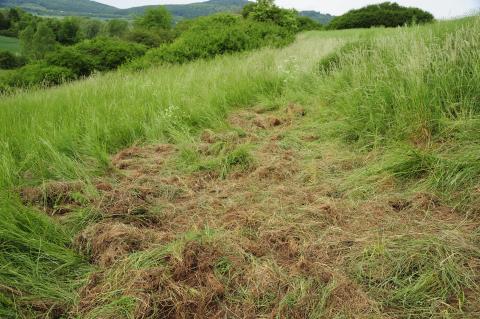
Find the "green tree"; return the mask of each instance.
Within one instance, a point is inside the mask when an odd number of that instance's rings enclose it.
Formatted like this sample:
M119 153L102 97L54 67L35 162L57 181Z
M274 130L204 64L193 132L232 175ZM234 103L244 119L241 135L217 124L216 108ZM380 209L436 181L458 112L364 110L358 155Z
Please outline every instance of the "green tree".
M70 45L77 43L80 39L80 24L78 20L71 18L67 18L62 21L62 22L59 30L57 39L61 44Z
M1 12L0 13L0 30L4 30L9 29L10 25L10 22L6 16Z
M267 22L274 23L282 27L287 28L292 31L298 31L298 14L295 10L291 10L283 9L275 5L274 0L258 0L257 3L251 4L246 6L243 11L242 14L245 18L249 18L259 22Z
M0 69L14 69L22 66L26 63L25 62L22 57L18 57L14 54L8 51L0 51Z
M103 24L102 22L98 20L97 20L90 19L86 20L82 23L81 28L83 35L86 39L92 39L99 35L102 29Z
M20 10L16 8L11 8L8 13L8 18L12 24L12 22L18 22L22 19L21 18Z
M256 9L258 3L250 2L248 4L243 7L242 11L242 15L244 18L248 18L252 12Z
M114 37L123 37L127 32L129 28L129 23L125 20L116 19L112 19L107 22L106 27L106 32L109 36Z
M135 21L135 26L147 29L169 29L172 27L173 21L172 15L170 13L164 6L160 6L155 8L147 10L143 16L139 16Z
M57 45L56 38L55 34L46 22L42 22L37 25L37 30L34 35L32 41L33 52L30 56L36 59L42 59L49 52L53 51Z
M20 34L20 42L22 54L26 57L30 58L33 57L34 48L33 44L33 40L35 33L35 27L32 25L28 25Z

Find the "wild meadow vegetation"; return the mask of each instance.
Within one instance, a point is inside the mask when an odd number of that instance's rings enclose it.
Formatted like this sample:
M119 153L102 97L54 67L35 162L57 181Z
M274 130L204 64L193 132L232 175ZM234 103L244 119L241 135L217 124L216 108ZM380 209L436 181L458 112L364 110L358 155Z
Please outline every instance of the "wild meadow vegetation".
M136 61L136 68L143 64L147 66L153 63L182 63L201 58L211 58L221 54L246 51L268 46L282 46L292 42L297 32L322 28L320 24L307 17L300 16L296 11L281 9L275 6L269 1L253 5L254 10L246 11L242 15L225 13L175 23L171 14L163 7L152 8L137 16L133 22L125 20L115 19L107 21L75 17L70 17L62 19L37 17L15 8L0 12L0 34L19 37L22 55L18 56L11 52L0 51L0 69L16 69L0 78L0 91L11 92L21 88L52 86L84 77L96 72L114 70L149 53L144 61Z
M0 104L0 318L476 318L480 313L480 225L478 221L480 198L480 64L480 18L476 17L389 29L383 28L303 32L287 41L282 24L265 22L279 9L259 7L245 9L244 16L220 15L198 19L167 46L151 49L142 57L108 73L80 71L91 76L50 88L30 88L3 95ZM97 41L113 41L102 37L62 48L62 54L84 58ZM208 23L225 26L217 35L207 27ZM284 23L295 17L292 12L283 12ZM216 48L209 56L197 48ZM195 43L195 34L205 35Z

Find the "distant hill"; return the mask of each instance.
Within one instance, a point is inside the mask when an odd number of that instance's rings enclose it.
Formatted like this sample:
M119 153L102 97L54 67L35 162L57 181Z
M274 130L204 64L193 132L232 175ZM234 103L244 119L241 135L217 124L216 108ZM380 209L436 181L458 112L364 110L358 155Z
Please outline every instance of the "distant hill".
M196 3L181 5L165 5L166 8L171 12L174 17L188 19L209 15L220 12L240 12L245 5L250 2L247 0L211 0L206 2ZM121 10L122 14L127 15L134 15L143 13L146 9L154 6L144 6L140 7L136 7L128 9Z
M112 18L131 18L136 15L142 14L146 9L155 6L144 6L125 9L119 9L115 7L88 0L0 0L0 7L20 7L29 12L40 15L59 16L68 16L70 15L103 18L107 19ZM172 13L176 20L189 19L221 12L240 12L245 5L250 2L247 0L212 0L204 2L181 5L164 5ZM311 18L323 24L327 23L334 18L333 16L313 11L302 11L300 14Z
M315 11L301 11L300 14L301 16L305 16L310 18L322 24L327 24L336 17L329 14L323 14L319 12Z
M0 7L19 7L29 12L40 15L64 16L71 15L85 16L105 18L120 17L119 9L114 7L98 3L98 2L87 0L0 0Z

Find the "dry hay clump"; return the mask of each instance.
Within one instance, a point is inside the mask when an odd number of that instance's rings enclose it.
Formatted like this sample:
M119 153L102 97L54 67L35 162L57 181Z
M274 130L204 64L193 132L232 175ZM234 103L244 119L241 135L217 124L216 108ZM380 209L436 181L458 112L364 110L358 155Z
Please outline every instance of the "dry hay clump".
M103 223L95 224L89 227L79 234L75 240L75 247L85 255L90 256L91 262L102 267L107 267L112 265L117 261L127 256L131 253L144 250L157 241L161 240L160 236L151 230L142 229L129 225L118 223L105 222Z
M175 153L176 150L174 146L170 144L159 144L161 145L143 146L142 147L134 146L121 151L112 157L112 162L113 166L120 170L129 171L135 171L141 173L152 173L161 169L170 156Z
M80 181L73 181L69 182L46 182L37 187L26 187L20 190L20 196L24 204L40 207L44 211L52 215L61 215L70 212L73 208L82 205L81 200L86 185Z
M173 251L177 248L158 248L145 252L151 259L143 259L149 265L142 265L142 260L132 257L118 264L111 269L93 275L88 285L82 290L79 311L82 315L88 317L93 313L98 313L99 309L108 306L108 302L114 302L115 297L121 298L128 297L135 301L131 315L135 318L221 318L220 304L224 298L228 283L228 273L233 268L239 269L240 265L235 265L237 257L230 258L215 245L191 241L184 243L179 251ZM113 290L121 292L121 296L112 296L112 300L102 300L101 296L110 295ZM117 279L112 287L112 277Z
M322 315L329 314L362 314L373 313L373 305L356 286L327 266L322 264L300 258L296 263L289 266L281 266L268 254L258 258L248 253L245 246L226 233L225 235L185 240L181 239L164 246L153 247L148 251L137 253L122 261L117 263L110 269L105 269L93 275L88 284L82 291L78 314L86 318L94 318L93 314L104 313L108 306L128 297L132 302L130 317L135 318L245 318L273 317L288 318L305 318L315 314Z

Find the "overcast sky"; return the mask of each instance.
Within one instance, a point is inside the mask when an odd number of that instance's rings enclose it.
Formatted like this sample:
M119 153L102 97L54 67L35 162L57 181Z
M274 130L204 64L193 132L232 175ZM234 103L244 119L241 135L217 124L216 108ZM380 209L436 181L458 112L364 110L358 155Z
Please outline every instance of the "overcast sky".
M438 18L449 18L467 14L480 9L480 0L398 0L397 2L402 5L419 7L431 12ZM276 3L283 7L290 8L294 8L298 10L313 10L325 13L329 13L335 15L340 15L351 9L358 8L368 4L385 2L386 0L375 1L369 0L277 0ZM95 1L123 8L127 8L135 6L162 4L182 4L196 2L203 2L198 0L97 0Z

